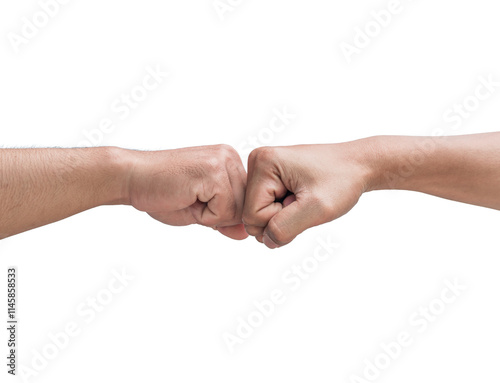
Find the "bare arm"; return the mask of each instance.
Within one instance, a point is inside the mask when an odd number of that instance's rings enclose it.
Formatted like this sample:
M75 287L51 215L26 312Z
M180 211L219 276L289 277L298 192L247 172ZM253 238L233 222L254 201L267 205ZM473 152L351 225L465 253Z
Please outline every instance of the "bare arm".
M441 138L429 137L380 136L339 144L258 148L251 153L248 166L249 176L243 219L247 232L271 248L285 245L307 228L331 221L346 213L353 207L364 192L385 189L394 189L418 191L449 199L500 210L500 133L482 134Z
M0 149L0 239L60 220L83 211L99 206L120 204L131 205L164 223L174 225L187 225L196 223L216 228L222 233L232 238L239 239L246 237L241 222L246 174L240 159L232 148L223 145L150 152L144 152L113 148L54 149Z
M102 205L125 203L126 192L122 186L122 177L126 166L121 162L117 151L109 148L94 148L90 149L0 149L0 239L59 220L91 208Z
M500 132L492 133L446 137L375 137L371 139L373 161L375 176L370 187L372 190L383 189L396 189L417 191L453 200L496 209L500 209Z

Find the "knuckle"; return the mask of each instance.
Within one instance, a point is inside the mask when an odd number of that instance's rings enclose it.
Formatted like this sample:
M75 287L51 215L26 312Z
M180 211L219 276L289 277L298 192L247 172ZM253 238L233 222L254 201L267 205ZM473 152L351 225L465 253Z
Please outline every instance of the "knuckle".
M242 216L242 222L246 225L251 226L255 226L255 222L253 218L253 214L252 214L248 211L245 207Z
M254 213L247 210L245 211L244 209L242 217L242 222L246 225L260 227L262 227L262 223L257 214Z
M235 149L229 145L225 144L220 144L218 145L214 145L207 160L207 165L212 172L224 174L227 173L227 166L233 161L239 157Z
M254 149L250 154L249 159L252 161L257 163L262 162L268 162L272 160L276 157L276 148L272 147L259 147L261 148Z
M332 214L333 210L333 205L329 202L329 198L326 198L318 194L312 194L308 199L308 203L317 218L318 217L321 221L329 220L329 218Z
M223 158L234 158L237 154L236 150L231 146L227 144L220 144L215 146L215 148L219 155Z
M231 145L225 144L217 144L219 145L215 145L215 146L217 150L231 152L233 150L234 150Z
M212 155L206 159L205 164L210 174L220 174L225 172L225 163L222 157L218 155Z

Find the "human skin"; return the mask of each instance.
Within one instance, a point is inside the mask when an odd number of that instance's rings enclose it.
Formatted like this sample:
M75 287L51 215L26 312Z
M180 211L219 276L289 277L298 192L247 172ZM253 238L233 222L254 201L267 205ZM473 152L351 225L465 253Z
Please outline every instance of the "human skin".
M250 154L248 162L248 177L243 218L247 232L268 247L273 249L288 244L299 234L309 228L337 219L352 209L363 193L376 190L389 189L418 191L448 199L500 210L500 132L471 135L447 137L378 136L340 144L306 145L283 147L265 147L256 149Z
M331 221L348 212L365 192L384 189L414 190L445 198L500 210L500 133L483 134L442 138L420 137L380 136L337 144L258 148L250 154L248 166L248 184L245 197L246 174L238 154L230 146L222 145L149 152L136 151L110 147L77 149L0 149L0 239L60 220L88 209L103 205L131 205L165 224L182 226L196 223L214 228L226 236L236 239L245 239L249 233L272 249L290 242L307 228Z
M246 180L246 172L236 151L227 145L218 145L171 150L145 152L109 147L69 149L0 149L0 239L60 220L83 211L102 205L130 205L141 211L147 212L154 218L166 224L179 226L197 224L212 227L232 239L243 239L248 236L243 227L241 217L243 208Z

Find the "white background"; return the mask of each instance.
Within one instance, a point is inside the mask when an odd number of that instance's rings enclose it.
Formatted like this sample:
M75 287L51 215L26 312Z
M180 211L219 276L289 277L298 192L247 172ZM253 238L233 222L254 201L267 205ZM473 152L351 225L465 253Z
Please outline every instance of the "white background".
M47 334L62 332L68 322L77 322L82 332L29 382L143 381L292 382L349 382L353 374L363 377L366 360L373 361L381 352L380 342L392 342L400 331L408 331L415 340L377 377L376 382L499 381L500 337L498 212L410 192L384 191L367 194L348 215L332 223L309 230L287 247L272 252L251 238L237 243L203 227L168 228L129 207L103 207L0 242L0 287L4 291L8 265L17 265L19 276L19 363L30 368L33 356L51 342ZM221 20L210 0L186 1L70 1L16 53L8 33L20 34L26 16L30 21L41 8L37 1L20 0L0 4L0 24L4 35L0 47L0 144L5 147L77 146L104 118L111 118L117 126L98 143L138 149L162 149L222 143L243 147L248 136L261 135L269 145L340 142L380 134L429 135L441 128L447 135L499 131L500 87L457 128L442 118L447 110L473 94L481 76L500 80L498 3L490 0L460 1L401 0L402 11L348 63L339 44L353 43L356 27L363 29L373 17L369 12L387 9L388 1L245 0ZM235 333L238 317L246 318L255 309L253 301L267 299L276 287L284 292L287 300L231 354L223 339L224 332ZM148 67L159 65L170 74L125 120L109 108L115 99L141 83ZM408 322L413 312L440 296L446 280L456 278L468 288L421 334ZM341 245L332 258L320 264L296 292L281 280L282 274L314 253L318 239L330 237ZM99 293L122 267L135 279L89 324L75 311L86 299ZM285 107L297 117L284 131L263 137L274 109ZM6 310L6 292L0 292L2 319ZM9 380L2 362L0 382ZM2 339L1 356L8 351Z

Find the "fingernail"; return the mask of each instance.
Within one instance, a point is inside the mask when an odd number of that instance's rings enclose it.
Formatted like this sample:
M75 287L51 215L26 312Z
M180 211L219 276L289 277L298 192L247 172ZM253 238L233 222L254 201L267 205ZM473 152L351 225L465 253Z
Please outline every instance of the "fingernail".
M267 234L264 234L263 238L263 242L268 248L273 249L280 247L273 241L270 238Z

